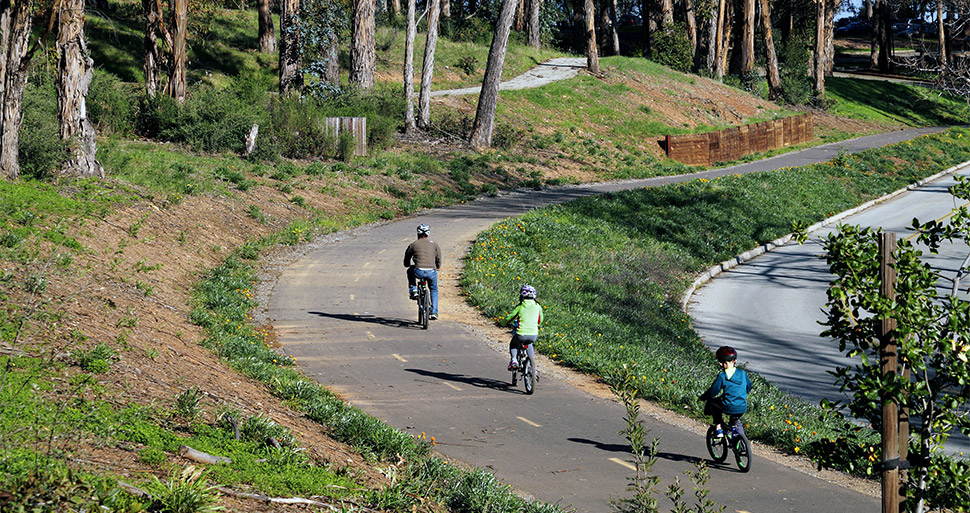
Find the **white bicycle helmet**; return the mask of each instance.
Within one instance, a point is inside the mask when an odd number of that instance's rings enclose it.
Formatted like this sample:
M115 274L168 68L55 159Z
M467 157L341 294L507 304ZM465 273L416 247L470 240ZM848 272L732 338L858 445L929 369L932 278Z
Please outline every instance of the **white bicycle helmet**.
M426 224L420 224L417 228L417 234L419 237L423 235L427 237L430 233L430 228L431 227Z

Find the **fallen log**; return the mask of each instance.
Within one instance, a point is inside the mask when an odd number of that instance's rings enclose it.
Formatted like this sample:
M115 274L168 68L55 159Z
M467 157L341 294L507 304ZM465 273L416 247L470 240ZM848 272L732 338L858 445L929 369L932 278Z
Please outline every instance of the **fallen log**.
M213 455L200 451L194 449L185 445L181 445L179 448L178 454L183 457L200 463L211 464L216 464L231 463L231 459L226 457Z

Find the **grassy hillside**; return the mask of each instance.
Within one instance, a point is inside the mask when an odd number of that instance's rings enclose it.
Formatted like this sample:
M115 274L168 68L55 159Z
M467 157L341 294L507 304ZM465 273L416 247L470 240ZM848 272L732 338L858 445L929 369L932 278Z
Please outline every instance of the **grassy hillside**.
M467 131L476 97L441 99L432 106L436 130L419 140L399 140L400 86L395 89L403 53L403 30L385 25L378 30L380 86L375 94L289 102L275 98L276 56L257 53L255 12L208 8L191 16L189 100L185 107L147 102L140 96L140 2L108 1L108 9L88 12L87 37L99 71L89 107L100 131L99 156L110 177L103 181L42 178L0 183L0 463L1 501L59 500L64 497L92 497L85 506L133 512L177 491L203 498L217 495L205 482L267 496L307 496L345 510L360 506L389 511L469 511L488 500L499 511L554 511L548 505L525 504L483 471L465 471L434 455L432 439L386 427L300 375L299 368L275 346L272 327L253 324L258 274L267 253L306 243L318 235L498 193L501 189L685 172L687 167L663 160L655 140L663 134L699 131L787 115L791 110L706 79L676 73L640 59L605 58L603 76L585 76L533 90L501 93L495 151L472 152L445 135ZM367 157L337 159L324 152L287 156L283 144L316 144L321 116L368 113L374 146ZM443 40L437 50L435 88L470 86L479 82L488 45ZM47 130L55 108L51 84L38 69L28 92L25 145L38 155L57 156ZM850 123L820 114L819 141L892 126L891 121ZM240 158L237 147L255 119L281 142L254 158ZM513 43L503 73L511 77L560 52L532 49ZM204 478L181 472L190 462L178 456L182 445L233 460L210 469ZM898 118L905 123L935 123L963 115L956 104L940 104L940 111ZM230 511L265 511L261 502L221 492L220 502ZM117 493L117 479L151 492L155 499ZM839 105L861 105L881 96L876 85ZM420 69L423 37L415 51Z

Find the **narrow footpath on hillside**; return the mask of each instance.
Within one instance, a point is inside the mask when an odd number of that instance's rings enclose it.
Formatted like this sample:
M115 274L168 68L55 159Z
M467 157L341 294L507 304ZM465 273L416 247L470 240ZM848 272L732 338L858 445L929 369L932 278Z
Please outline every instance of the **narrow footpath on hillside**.
M942 129L931 128L903 130L832 143L751 163L685 175L521 191L425 212L407 219L369 226L323 237L271 265L261 286L267 320L285 351L294 357L304 372L363 410L406 432L436 437L436 449L447 459L489 469L523 495L581 512L596 513L610 510L609 501L627 496L626 486L633 471L628 446L622 435L624 409L597 380L559 367L545 358L538 359L542 377L534 395L525 395L521 385L512 388L506 368L508 335L464 302L458 286L463 257L479 232L500 220L539 207L606 192L777 169L829 160L842 152L856 152L906 140ZM877 486L832 472L818 472L805 460L776 454L756 443L752 471L742 475L734 465L713 465L710 471L710 498L736 512L876 511L879 503ZM650 438L660 438L658 461L650 472L662 478L656 488L662 512L672 505L661 494L673 480L708 459L703 439L705 425L647 404L644 419ZM432 226L431 237L442 247L445 262L439 275L441 316L426 332L416 325L415 303L407 298L403 253L421 222Z

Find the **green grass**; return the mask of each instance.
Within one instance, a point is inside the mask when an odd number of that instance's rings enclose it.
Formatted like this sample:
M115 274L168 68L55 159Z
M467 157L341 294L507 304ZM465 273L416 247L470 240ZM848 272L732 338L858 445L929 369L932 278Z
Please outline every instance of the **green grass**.
M565 205L542 209L498 224L480 234L467 259L461 283L469 301L489 317L499 318L514 306L515 292L524 282L538 287L547 318L536 349L565 365L600 377L614 385L625 365L636 376L639 395L700 418L703 407L696 398L711 382L717 371L713 356L692 328L692 320L680 310L679 301L696 272L789 232L793 222L810 224L970 158L970 131L955 130L853 155L841 155L832 162L751 175L731 176L712 181L701 179L674 185L643 189L578 200ZM864 474L873 471L870 456L875 434L846 429L838 423L820 420L818 408L792 397L754 375L755 387L749 399L748 435L788 452L835 458L841 468Z
M964 99L940 94L936 91L922 87L893 82L832 77L826 80L826 96L836 102L830 111L837 115L873 121L880 121L903 124L908 126L963 125L970 116L970 108Z

